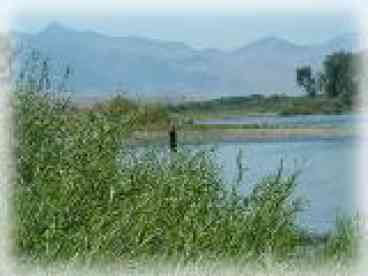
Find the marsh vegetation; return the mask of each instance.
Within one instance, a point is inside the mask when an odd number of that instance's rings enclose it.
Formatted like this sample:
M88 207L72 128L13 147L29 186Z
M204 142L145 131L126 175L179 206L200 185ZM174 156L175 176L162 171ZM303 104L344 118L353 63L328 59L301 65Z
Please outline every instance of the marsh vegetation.
M168 260L225 259L258 260L266 255L271 255L275 260L286 261L308 256L314 260L331 260L346 261L354 259L357 254L358 227L354 219L337 220L336 230L321 237L306 233L296 224L296 215L304 207L300 200L291 197L298 182L297 175L284 175L282 167L275 168L275 173L265 178L248 194L239 193L236 183L228 183L222 178L220 169L214 163L209 151L180 151L175 154L163 154L148 148L139 154L128 149L126 142L131 130L142 125L140 106L134 106L131 112L121 112L113 108L76 111L70 103L61 97L54 97L46 92L39 92L24 88L16 91L13 99L16 127L16 156L17 176L13 194L15 224L14 231L14 253L19 257L38 262L53 262L77 259L83 261L145 259L165 256ZM161 121L162 112L153 111Z

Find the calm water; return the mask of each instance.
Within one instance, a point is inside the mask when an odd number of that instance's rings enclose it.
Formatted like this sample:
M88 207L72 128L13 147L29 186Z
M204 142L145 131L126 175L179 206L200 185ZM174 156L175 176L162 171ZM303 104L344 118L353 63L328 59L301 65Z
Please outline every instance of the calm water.
M299 224L309 230L317 232L324 232L334 227L335 218L337 214L355 214L357 209L354 203L356 183L356 179L358 144L354 137L336 138L331 137L327 139L314 138L283 139L258 141L257 139L232 142L223 142L215 144L209 142L199 145L186 145L192 149L210 149L215 148L215 160L222 167L225 180L229 183L236 181L238 174L237 157L240 150L242 151L242 163L247 169L244 173L240 191L247 193L253 188L255 184L268 175L276 173L282 159L284 164L284 175L289 175L301 171L297 180L297 187L295 195L303 197L308 203L305 209L298 217ZM368 123L368 118L356 115L341 115L337 116L319 115L293 116L285 117L267 116L232 118L221 120L203 121L195 123L218 124L264 124L290 126L345 127L355 127L359 124L364 124Z
M299 216L299 223L310 230L323 232L333 227L337 213L355 214L356 208L354 204L354 195L356 183L356 156L358 147L355 139L351 138L310 139L263 141L248 141L232 143L220 143L216 145L216 160L223 168L225 179L229 182L234 182L238 174L236 160L239 150L243 151L243 165L248 168L244 174L241 189L244 193L249 192L256 183L266 176L275 173L280 165L282 159L284 163L285 174L291 174L297 171L301 172L297 180L298 184L296 194L308 200L307 209ZM252 116L227 118L220 120L196 121L195 124L252 124L288 127L326 127L349 128L368 123L368 118L360 115L301 115L299 116ZM207 145L203 147L210 147L215 145Z
M256 183L266 176L275 173L283 159L286 176L300 170L301 172L297 180L298 184L295 196L301 196L309 202L304 212L300 214L299 223L308 229L319 232L323 232L333 227L335 218L337 213L343 213L350 214L354 213L354 190L356 182L355 171L357 167L355 163L357 147L353 139L345 139L284 141L264 142L253 142L223 143L217 144L215 154L217 162L222 166L225 179L230 183L236 180L238 173L238 168L236 160L239 150L243 151L242 162L247 169L244 173L241 189L245 194L250 191ZM200 146L209 148L215 145Z
M286 127L313 127L351 127L357 125L357 123L368 123L368 118L360 115L299 115L295 116L254 116L232 117L216 120L202 120L194 121L194 124L217 125L221 125L225 124L236 125L242 124L247 125L247 124L254 125L254 124L262 126L263 125Z

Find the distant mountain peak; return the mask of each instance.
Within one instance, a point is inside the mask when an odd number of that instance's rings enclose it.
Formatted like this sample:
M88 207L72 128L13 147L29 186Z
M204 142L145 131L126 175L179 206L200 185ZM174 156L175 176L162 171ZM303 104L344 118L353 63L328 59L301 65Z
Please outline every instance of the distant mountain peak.
M245 46L234 51L234 53L238 53L247 52L250 50L254 49L261 50L261 49L268 50L289 50L294 49L302 47L300 46L295 44L283 38L282 38L275 36L269 36L262 38Z
M87 95L108 95L118 88L122 88L132 94L165 97L169 95L190 95L197 94L201 96L263 94L283 93L294 95L298 90L295 80L295 67L305 64L310 64L314 69L321 65L326 55L341 49L356 49L354 35L346 34L324 43L313 45L299 45L277 36L267 36L236 50L232 51L213 49L195 49L180 42L173 42L156 39L132 36L116 37L100 33L67 27L57 22L52 22L41 33L25 35L19 34L16 42L20 45L24 42L30 48L38 50L57 63L70 65L76 73L71 80L71 87L79 93Z
M43 33L52 33L65 32L69 32L73 30L66 27L60 23L55 21L48 24L46 28L44 29Z
M297 45L283 38L278 37L274 36L267 36L269 37L265 37L251 44L251 45L255 45L260 46L258 45L263 45L271 47L298 47Z
M280 37L274 36L267 36L262 38L258 41L261 43L283 43L292 44L289 41Z

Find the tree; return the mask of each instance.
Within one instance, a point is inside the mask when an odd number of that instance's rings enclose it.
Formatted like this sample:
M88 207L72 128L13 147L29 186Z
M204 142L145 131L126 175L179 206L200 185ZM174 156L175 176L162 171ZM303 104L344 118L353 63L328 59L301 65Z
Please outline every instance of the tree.
M317 83L313 75L312 70L310 66L304 66L297 68L297 84L305 90L307 94L311 97L315 97L317 93Z
M357 93L358 89L358 81L359 83L358 70L357 65L358 57L351 53L343 52L338 52L327 56L324 62L323 67L323 71L322 73L324 81L322 85L324 93L329 97L332 98L340 97L345 99L348 104L351 104L352 98Z
M332 100L332 98L336 105L345 109L350 109L353 105L354 97L358 94L360 81L364 78L363 70L360 70L360 66L364 58L364 53L355 54L348 52L341 51L326 56L326 57L322 65L322 70L314 75L310 66L304 66L297 68L297 84L305 90L309 96L315 97L318 91L326 97Z

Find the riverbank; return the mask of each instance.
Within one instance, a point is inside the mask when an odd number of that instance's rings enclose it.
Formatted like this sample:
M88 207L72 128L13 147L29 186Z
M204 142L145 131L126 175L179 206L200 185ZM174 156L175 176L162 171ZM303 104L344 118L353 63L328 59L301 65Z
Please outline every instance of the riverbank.
M165 128L169 121L193 127L196 121L211 120L225 120L229 118L250 117L264 117L285 118L297 115L340 115L344 114L349 115L354 113L350 107L342 104L339 99L332 99L321 96L317 96L313 98L304 96L294 97L282 95L275 95L267 97L260 95L256 95L240 97L225 97L207 100L192 102L171 103L148 101L141 101L118 95L92 103L84 104L80 101L73 104L74 108L76 112L82 112L91 111L96 112L105 111L114 113L122 118L134 113L137 128L145 128L156 129ZM246 128L270 128L275 126L267 125L247 124Z
M208 119L221 119L225 117L243 116L266 115L284 116L297 115L326 114L331 115L352 113L352 108L341 101L341 99L333 99L320 95L315 97L301 96L295 97L283 95L274 95L266 97L262 95L250 95L252 96L225 97L194 102L187 102L168 106L171 113L176 114L189 120Z
M331 139L354 138L357 132L353 129L327 128L257 128L259 129L253 128L246 129L234 127L221 128L214 126L213 128L209 127L204 129L187 128L179 129L178 132L179 143L187 143L220 142L256 141L282 140L299 139ZM127 144L164 143L167 143L168 135L167 131L161 130L155 131L151 130L143 131L132 132Z

